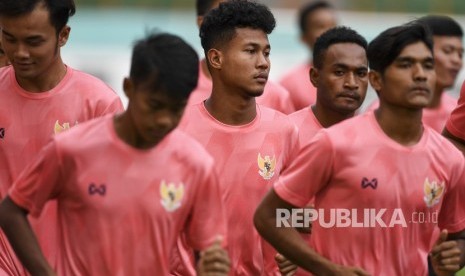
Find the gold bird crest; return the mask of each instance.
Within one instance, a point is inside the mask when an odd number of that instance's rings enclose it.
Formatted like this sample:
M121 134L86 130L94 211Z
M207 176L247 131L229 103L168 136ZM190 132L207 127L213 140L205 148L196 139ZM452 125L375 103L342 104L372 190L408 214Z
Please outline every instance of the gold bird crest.
M275 156L274 155L272 159L269 158L271 157L267 155L263 158L262 159L260 152L258 155L258 160L259 174L266 180L268 180L272 178L274 174L276 162Z
M63 125L61 125L60 126L59 121L58 119L55 123L54 129L54 133L57 134L58 134L70 128L70 124L68 123L63 123Z
M444 193L445 187L444 183L443 181L440 185L438 182L434 181L430 182L426 177L424 184L424 191L425 197L424 195L424 200L427 206L428 207L432 207L437 204L439 203L441 198Z
M160 188L161 202L162 206L169 212L171 212L177 209L181 206L181 202L183 198L184 192L184 186L181 182L177 187L172 183L166 184L167 183L163 180L162 180Z

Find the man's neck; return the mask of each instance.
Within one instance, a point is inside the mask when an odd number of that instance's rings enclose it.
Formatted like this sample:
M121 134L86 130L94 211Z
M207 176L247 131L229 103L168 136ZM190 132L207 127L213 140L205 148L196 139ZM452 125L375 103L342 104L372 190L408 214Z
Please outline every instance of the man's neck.
M52 65L43 73L33 78L23 78L16 76L17 81L20 86L25 90L32 93L37 93L46 92L56 87L65 76L67 71L66 65L65 65L60 58L56 63Z
M321 125L325 128L331 127L331 126L336 124L347 119L352 118L355 114L355 112L348 113L342 114L329 109L322 106L317 102L315 105L311 106L311 108L316 118Z
M381 128L385 133L389 137L400 144L406 146L411 146L417 144L420 140L423 134L422 115L422 109L411 109L396 107L386 104L381 104L379 108L375 112L375 116Z
M257 114L255 98L240 95L237 93L227 93L226 88L213 84L213 91L210 97L206 100L205 105L206 109L215 119L227 125L231 125L238 126L247 124L251 122L255 119Z

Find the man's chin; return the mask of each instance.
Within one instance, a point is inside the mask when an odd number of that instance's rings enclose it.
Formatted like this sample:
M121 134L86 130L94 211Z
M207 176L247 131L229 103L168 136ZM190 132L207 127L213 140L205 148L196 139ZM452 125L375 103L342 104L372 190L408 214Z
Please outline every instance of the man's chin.
M251 97L259 97L263 95L264 94L264 90L258 90L254 91L249 91L247 94Z

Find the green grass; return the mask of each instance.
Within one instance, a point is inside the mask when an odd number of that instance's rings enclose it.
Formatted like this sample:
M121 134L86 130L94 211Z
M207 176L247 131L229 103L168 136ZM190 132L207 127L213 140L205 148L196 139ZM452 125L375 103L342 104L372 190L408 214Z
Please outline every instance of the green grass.
M463 269L457 273L456 272L456 276L465 276L465 269Z

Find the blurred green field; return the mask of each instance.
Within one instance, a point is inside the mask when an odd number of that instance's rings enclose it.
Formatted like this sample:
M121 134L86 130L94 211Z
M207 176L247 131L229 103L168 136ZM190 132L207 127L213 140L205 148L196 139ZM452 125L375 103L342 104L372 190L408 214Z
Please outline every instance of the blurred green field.
M465 276L465 269L462 270L457 273L456 272L456 276Z

